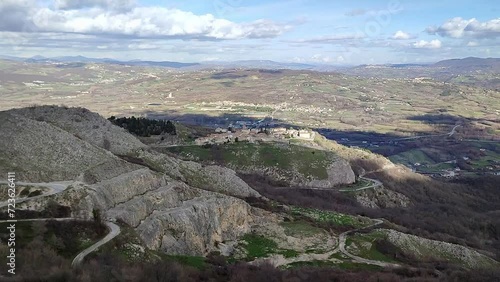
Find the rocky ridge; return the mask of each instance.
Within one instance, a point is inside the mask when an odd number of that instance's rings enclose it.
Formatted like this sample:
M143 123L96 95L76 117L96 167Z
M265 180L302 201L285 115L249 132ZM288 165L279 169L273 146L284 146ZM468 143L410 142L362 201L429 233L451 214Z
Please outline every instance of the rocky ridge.
M418 259L434 259L455 262L469 268L489 268L500 267L500 264L496 261L472 249L459 245L440 241L432 240L392 230L384 229L377 229L384 232L385 232L388 240L401 249L404 253L409 255Z
M179 254L203 255L217 249L217 244L225 240L234 240L249 231L253 217L250 206L244 201L229 195L234 195L242 198L250 196L261 197L258 193L237 177L233 170L215 166L205 167L197 163L180 161L166 155L149 153L144 145L136 138L99 116L84 109L45 106L0 112L0 129L6 133L0 140L2 155L7 157L0 164L2 169L18 172L19 181L35 182L39 181L74 180L73 184L62 193L20 204L20 208L43 210L51 200L70 207L75 217L91 218L94 210L101 210L104 217L120 220L135 228L145 245L153 249ZM117 156L131 156L138 155L155 165L150 167L127 161ZM204 180L196 182L198 189L184 182L195 177Z

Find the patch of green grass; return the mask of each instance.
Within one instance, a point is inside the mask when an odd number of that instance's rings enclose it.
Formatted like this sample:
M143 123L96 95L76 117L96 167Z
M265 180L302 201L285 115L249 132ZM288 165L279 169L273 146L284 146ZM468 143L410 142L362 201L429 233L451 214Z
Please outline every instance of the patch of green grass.
M393 259L380 252L375 245L375 241L385 238L385 234L377 231L373 231L366 234L357 234L350 236L346 239L346 246L349 246L355 243L359 251L358 256L369 259L378 261L391 262L395 262ZM366 248L363 243L369 243L370 247Z
M335 212L331 211L327 211L309 208L295 207L295 205L292 209L292 214L305 216L321 222L328 222L333 223L337 225L344 225L356 227L361 227L365 224L361 220L353 216L348 215Z
M192 160L209 163L218 162L230 167L243 169L268 167L277 169L286 172L298 172L306 177L310 177L318 179L326 179L328 176L326 168L333 161L338 157L334 153L327 151L313 149L292 144L270 143L264 143L256 144L245 142L238 142L225 144L209 146L181 146L164 148L165 151L175 154L184 159Z
M392 162L399 163L407 165L412 165L416 163L431 165L435 163L432 159L431 159L422 151L418 149L414 149L400 153L399 154L390 156L389 158Z
M285 228L284 229L286 235L295 237L296 236L313 236L321 233L325 231L321 228L315 227L304 221L290 221L288 222L284 222L280 223L280 225Z
M252 260L256 258L266 257L270 254L277 252L277 243L272 240L259 235L249 233L243 236L242 240L246 242L245 248L247 252L247 259Z
M272 240L260 235L250 233L243 236L242 240L247 243L243 246L247 252L246 260L253 260L257 258L267 257L272 254L280 254L287 258L297 257L300 254L297 251L289 249L279 249L277 243Z
M285 258L290 258L297 257L299 254L300 253L294 250L288 249L283 249L285 250L280 250L278 253L282 254Z

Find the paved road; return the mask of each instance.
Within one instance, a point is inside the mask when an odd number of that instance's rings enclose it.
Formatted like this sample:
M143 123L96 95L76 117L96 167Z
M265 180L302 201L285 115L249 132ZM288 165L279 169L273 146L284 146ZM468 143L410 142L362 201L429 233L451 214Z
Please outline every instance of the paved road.
M72 267L78 266L88 254L94 251L101 246L105 244L120 234L121 230L119 226L111 222L104 222L109 227L110 231L106 236L91 246L81 252L76 256L72 262ZM0 223L12 223L16 222L35 221L47 221L51 220L60 221L66 221L77 220L74 218L38 218L34 219L30 219L8 220L0 220Z
M433 137L447 136L449 137L453 136L456 132L456 128L460 127L462 125L455 125L450 132L443 134L426 135L410 137L394 139L394 140L391 141L398 141L411 140L424 138Z
M457 126L454 126L452 130L448 134L450 137L454 135L456 132L456 128L460 127L460 125L455 125Z
M56 194L62 192L68 188L68 186L75 182L72 181L64 181L60 182L39 183L17 182L14 183L18 186L31 186L44 187L49 188L49 191L44 193L44 194L32 197L26 198L16 198L16 204L22 203L23 202L40 198ZM0 202L0 208L6 207L8 204L7 200L2 202ZM10 182L6 181L0 181L0 184L7 184Z
M63 182L38 183L16 182L15 183L20 186L37 186L46 187L50 189L50 191L41 195L33 197L27 198L16 199L16 204L26 201L49 196L59 193L67 189L70 184L75 183L72 181L65 181ZM97 242L93 245L79 253L74 259L72 263L72 267L76 267L82 262L86 255L94 251L99 247L103 245L111 240L117 236L121 231L119 226L111 222L104 222L109 227L110 231L106 236ZM0 220L0 223L10 222L35 221L49 221L47 220L66 221L75 220L75 218L39 218L35 219L30 219L8 220ZM0 202L0 208L7 206L9 204L6 202ZM4 184L8 184L8 181L0 181L0 183Z
M400 267L400 265L398 264L390 263L379 261L371 260L356 256L348 252L345 248L346 240L348 235L364 229L372 228L373 227L379 225L383 223L383 221L379 219L374 219L375 222L373 224L366 227L361 228L347 231L339 235L339 243L337 248L345 255L352 259L356 262L361 263L375 265L383 267Z
M105 222L105 224L109 227L110 231L106 236L99 241L95 243L95 244L84 250L77 255L72 262L72 267L74 268L81 264L82 263L84 258L90 253L94 251L114 238L118 235L119 235L121 231L119 226L111 222Z
M33 219L18 219L4 220L0 220L0 223L13 223L18 222L35 221L47 221L51 220L58 221L68 221L75 220L75 218L37 218Z
M320 190L338 192L353 192L360 191L368 189L374 189L383 185L380 181L375 179L369 178L362 176L358 177L367 181L369 181L373 183L370 185L358 188L348 189L350 188L340 189L333 188L315 187L298 187L294 188L286 187L275 187L275 189L282 189L295 190L293 189L302 190Z
M352 262L358 263L374 265L382 267L402 267L398 264L380 261L372 260L360 257L352 254L347 251L345 247L347 237L349 234L357 232L361 230L370 228L374 227L383 223L382 219L373 219L374 223L368 226L356 229L350 230L340 234L338 238L338 244L336 248L328 252L319 254L309 254L305 253L293 258L286 258L282 255L275 255L268 258L259 258L249 263L252 264L259 264L265 261L269 262L276 266L288 265L288 264L296 262L312 261L317 260L329 260L332 255L340 252L354 261Z
M370 181L374 184L368 186L352 189L347 188L345 189L340 189L337 191L344 192L351 192L360 191L368 189L374 189L383 185L383 183L378 180L370 178L364 177L365 176L361 176L358 178L363 179L369 181Z

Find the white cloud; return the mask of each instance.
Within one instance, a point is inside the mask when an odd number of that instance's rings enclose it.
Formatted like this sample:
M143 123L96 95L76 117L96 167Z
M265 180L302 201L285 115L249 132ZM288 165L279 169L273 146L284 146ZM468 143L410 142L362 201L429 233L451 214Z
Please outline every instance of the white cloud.
M66 10L77 9L92 7L99 7L116 10L128 10L136 5L135 0L55 0L54 5L57 9L62 9Z
M479 43L475 41L469 41L467 44L468 47L474 47L479 46Z
M332 61L332 58L328 56L325 56L321 54L315 54L310 58L312 62L328 63Z
M411 35L407 33L400 30L396 32L391 38L397 40L404 40L414 38Z
M129 44L128 47L130 49L149 50L153 49L157 49L160 48L156 45L147 43L132 43L134 44Z
M475 37L496 37L500 36L500 18L498 18L482 23L474 19L471 21L465 29L465 33L468 35L471 35Z
M0 22L0 31L74 33L82 34L127 36L141 38L203 39L208 40L254 38L270 38L278 36L291 28L289 24L281 24L266 20L259 20L247 23L237 23L224 19L217 18L210 14L200 15L176 9L171 9L160 7L134 7L129 10L110 10L108 6L116 2L111 0L94 0L90 1L70 0L59 0L58 5L66 9L53 9L46 7L40 8L35 5L28 9L26 3L22 6L17 5L15 1L10 1L7 6L0 4L0 16L4 16ZM18 16L6 18L11 11L18 11ZM133 3L128 0L121 0L117 2ZM83 9L76 9L81 8L85 5L90 7Z
M442 47L442 44L440 40L439 40L436 39L431 41L421 40L412 44L414 48L423 49L438 49Z
M343 43L347 42L364 38L365 37L361 34L346 34L340 35L323 36L314 38L305 39L301 39L289 41L285 42L292 43L317 43L321 44L334 43Z
M464 19L459 17L455 17L457 18L450 19L440 26L438 27L429 27L425 30L430 34L435 34L439 35L443 37L460 38L466 37L485 38L492 38L500 36L500 18L494 19L484 22L480 22L474 18L470 19Z

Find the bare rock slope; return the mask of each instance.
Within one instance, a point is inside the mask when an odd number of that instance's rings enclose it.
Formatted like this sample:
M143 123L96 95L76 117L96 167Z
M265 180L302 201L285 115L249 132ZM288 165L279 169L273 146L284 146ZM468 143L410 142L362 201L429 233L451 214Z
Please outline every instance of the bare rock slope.
M181 161L162 154L148 152L145 145L132 135L113 125L103 118L84 109L44 106L0 112L0 130L3 134L0 138L0 170L5 171L17 171L18 181L39 182L70 180L75 182L62 193L21 204L20 208L43 209L52 199L71 208L74 216L90 218L94 210L101 210L106 218L118 219L134 227L147 247L176 254L204 255L216 249L219 242L234 240L249 231L253 217L250 206L244 201L234 197L261 196L238 177L233 170L220 167L204 167L197 163ZM134 163L124 160L123 156L143 157Z
M396 231L395 230L379 229L386 233L387 239L392 243L401 249L404 253L419 259L433 259L445 261L451 261L469 268L491 268L500 267L500 264L496 261L472 249L459 245L440 241L432 240Z
M33 120L10 112L0 112L0 130L1 134L0 141L0 170L16 172L18 179L29 182L39 182L61 180L71 180L78 176L80 172L114 158L113 154L94 146L61 129L44 122Z
M38 106L34 107L24 108L11 110L10 112L34 120L46 122L72 134L79 138L99 147L104 148L115 154L121 155L126 154L132 150L147 147L135 137L122 128L115 126L110 122L98 114L90 111L84 108L69 108L53 106Z

